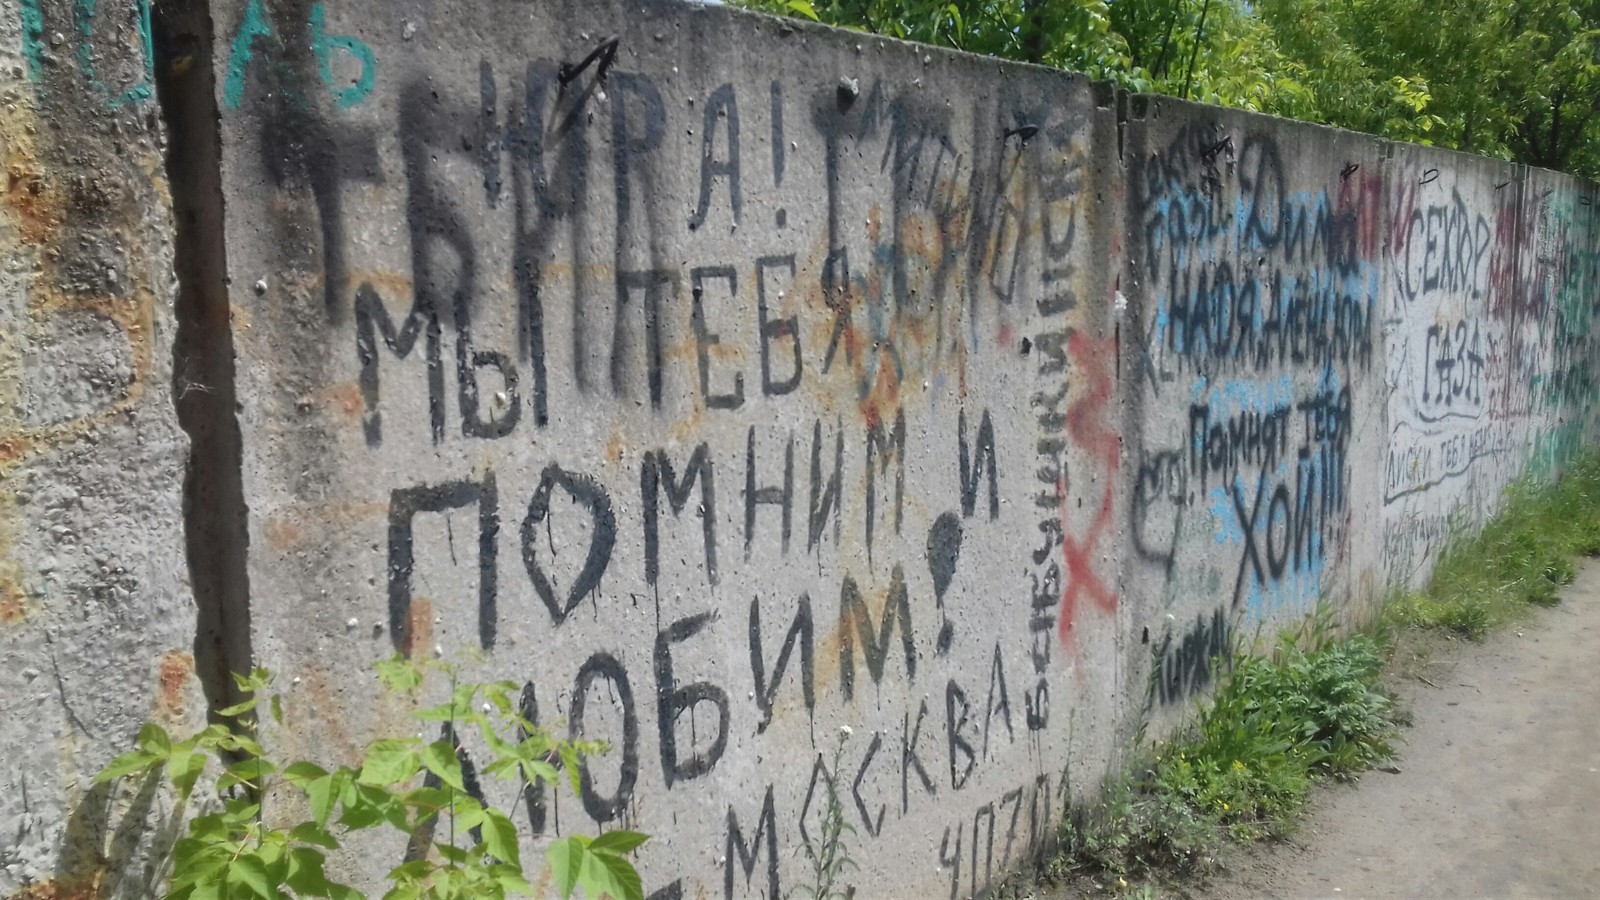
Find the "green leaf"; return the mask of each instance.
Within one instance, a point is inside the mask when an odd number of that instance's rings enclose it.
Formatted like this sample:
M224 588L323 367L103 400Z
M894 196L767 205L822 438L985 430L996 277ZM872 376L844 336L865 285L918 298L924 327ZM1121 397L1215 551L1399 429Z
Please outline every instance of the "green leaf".
M464 793L459 793L455 797L452 807L454 811L457 829L468 830L477 828L485 821L486 811L482 804Z
M225 791L237 785L243 785L252 789L261 789L266 779L276 772L276 767L258 758L248 758L243 761L227 767L217 781L217 791Z
M422 764L445 784L459 791L466 791L460 762L451 743L444 741L437 741L424 748L422 755Z
M247 798L240 798L227 801L222 817L223 821L234 831L250 827L257 818L260 812L259 804L252 802Z
M479 771L482 775L495 777L501 779L509 779L517 775L520 765L519 760L514 757L499 756L485 765L481 766Z
M381 803L371 792L376 791L381 795L383 789L362 785L353 785L346 796L342 798L342 812L338 823L348 828L359 830L373 827L385 820Z
M501 761L510 765L516 762L514 745L498 736L487 721L481 726L481 733L492 755L497 761Z
M576 749L569 743L562 743L560 747L560 758L569 775L574 794L581 794L581 783L578 754Z
M511 699L512 694L517 692L521 689L513 682L507 681L502 681L484 686L483 690L485 698L501 716L510 716L516 708L515 704Z
M279 896L266 869L261 860L253 855L245 855L236 858L228 868L226 879L231 896L238 896L236 889L241 888L248 889L252 895L267 900L273 900Z
M304 789L311 783L329 775L324 769L310 762L299 761L290 764L283 769L282 774L283 779L291 784Z
M95 784L103 784L136 772L147 769L160 762L161 758L140 750L136 750L114 758L94 779Z
M348 797L342 798L343 808L340 823L350 828L359 829L371 828L381 823L387 823L402 831L408 828L406 807L385 788L368 785L354 785Z
M554 766L541 760L525 762L522 767L525 777L530 784L542 781L552 783L556 781L558 774Z
M479 685L469 682L458 684L452 694L450 705L459 711L464 716L474 709L476 695L479 690Z
M614 894L618 900L643 900L642 883L640 876L631 862L623 857L611 854L601 853L595 856L609 873L612 881L620 890Z
M435 851L448 862L455 865L465 865L468 860L468 852L455 846L443 843L435 843Z
M225 840L228 835L228 828L221 815L211 814L194 818L189 824L189 833L190 837L204 844L213 844ZM182 853L181 842L177 852Z
M260 834L258 848L255 853L267 870L274 884L278 884L287 868L286 851L287 853L286 835L281 831L268 829Z
M338 849L340 845L338 841L320 825L312 822L303 822L292 829L288 835L288 840L301 843L313 844L329 849Z
M456 794L439 788L426 786L409 792L402 796L402 802L427 814L437 813L450 807Z
M374 664L381 682L390 691L400 693L408 693L414 690L421 684L422 674L419 668L402 654L397 652L392 658Z
M270 686L271 680L270 672L266 668L257 667L247 675L233 673L233 679L238 688L244 693L253 694L263 690Z
M423 896L421 888L413 883L402 883L384 894L382 900L419 900Z
M392 869L387 879L399 883L409 881L417 881L426 877L433 870L433 863L426 859L417 859L403 864Z
M623 854L630 853L649 839L649 835L626 830L618 829L603 834L595 838L590 844L589 849L598 853Z
M325 825L332 810L335 797L335 778L329 774L301 786L307 796L313 818L317 826Z
M164 758L168 755L171 749L170 739L166 731L159 725L153 722L146 722L140 731L137 740L138 746L147 753Z
M211 881L220 881L225 874L225 870L231 859L232 853L225 843L227 834L225 829L219 829L215 837L207 838L189 838L178 842L174 849L173 888L188 887ZM220 825L220 818L215 816L205 817ZM192 822L191 834L197 833Z
M523 737L515 750L519 759L541 759L546 756L551 746L551 740L548 734L523 720L519 725Z
M413 741L396 739L375 741L368 749L366 758L357 780L357 784L384 786L407 780L415 775L418 769L418 760Z
M586 854L584 846L574 837L553 841L545 853L550 864L557 891L564 900L570 897L578 881Z
M520 869L520 849L516 827L507 816L498 810L487 809L482 827L483 846L489 855L502 862L515 865Z
M324 871L325 856L320 852L309 848L291 848L288 857L288 865L283 883L301 896L321 897L329 894L333 885L327 878Z
M179 745L167 759L167 772L183 801L187 801L199 777L204 771L207 760L203 754L197 753L187 746Z
M492 875L501 888L506 894L519 895L532 895L534 891L533 887L527 882L520 870L512 866L496 866L491 869Z
M622 885L617 883L615 877L603 860L617 857L604 857L591 853L585 853L579 875L579 883L588 898L597 898L608 895L619 900L623 900L625 891Z
M217 715L225 717L237 717L254 710L258 701L253 697L235 704L221 709L217 711Z
M789 11L814 21L820 21L819 17L811 3L806 0L787 0L785 6Z
M411 717L422 722L452 722L458 718L458 710L448 703L413 712Z

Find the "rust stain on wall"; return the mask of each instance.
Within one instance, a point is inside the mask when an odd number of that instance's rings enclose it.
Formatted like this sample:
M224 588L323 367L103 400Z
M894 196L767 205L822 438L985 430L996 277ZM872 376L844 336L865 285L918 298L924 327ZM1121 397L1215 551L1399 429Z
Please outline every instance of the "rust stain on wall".
M8 579L0 579L0 623L9 624L18 624L26 619L21 592L17 585Z
M51 322L66 314L85 313L104 318L116 326L125 341L128 381L117 397L86 414L46 425L27 427L16 420L22 381L16 377L0 379L0 407L9 411L0 421L0 475L8 474L27 458L73 444L137 408L150 377L156 297L146 267L158 254L151 253L136 222L137 206L128 194L130 189L103 173L89 174L64 187L51 177L31 135L36 126L32 115L11 115L0 126L1 205L19 240L13 251L33 258L36 270L26 284L26 333L3 336L18 346L29 346ZM82 237L72 226L73 221L103 231L96 237L111 237L123 248L127 269L111 272L112 289L88 287L82 273L64 270L79 252L75 242Z
M16 136L7 136L7 142L11 149L6 163L5 204L11 210L24 243L37 246L51 240L64 219L60 206L59 198L44 175L41 166L26 146L16 146Z
M97 900L101 894L101 877L98 872L93 875L76 877L65 881L54 880L33 884L10 896L9 900Z
M290 553L306 545L314 535L320 535L331 529L342 529L367 521L384 519L387 514L386 508L379 504L349 504L331 503L318 505L289 507L275 511L265 520L264 527L269 547L281 553Z
M431 600L423 597L413 597L400 639L399 649L406 657L414 659L421 655L426 655L432 642L433 605Z
M183 701L184 687L195 670L192 656L184 652L172 651L162 656L158 666L159 691L158 696L158 714L167 717L181 714L186 705Z

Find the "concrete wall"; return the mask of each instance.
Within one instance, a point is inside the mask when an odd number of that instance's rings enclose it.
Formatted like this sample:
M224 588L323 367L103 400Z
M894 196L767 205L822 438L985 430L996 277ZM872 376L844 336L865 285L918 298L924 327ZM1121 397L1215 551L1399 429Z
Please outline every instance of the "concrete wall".
M31 885L43 895L149 896L140 854L169 822L165 799L152 790L114 794L88 785L94 772L128 745L147 717L175 726L200 709L193 673L195 618L184 559L182 484L186 445L174 411L173 367L175 335L172 218L162 166L162 139L152 81L154 58L142 3L30 2L0 4L0 390L0 697L0 895Z
M4 427L50 453L4 456L51 486L111 475L101 454L149 460L102 490L98 533L136 579L140 627L87 613L108 575L46 591L40 561L60 492L18 490L0 536L21 671L43 673L0 731L23 773L90 771L111 748L86 749L55 716L100 657L128 667L93 719L124 739L151 710L151 677L185 668L191 642L212 704L228 701L227 667L270 666L286 696L282 752L353 764L373 737L416 732L404 701L380 693L370 665L396 651L457 661L468 678L517 682L530 715L553 730L611 744L583 767L581 797L530 790L517 801L530 835L629 826L652 834L639 859L656 896L784 895L805 881L830 782L843 798L863 896L973 896L1050 844L1063 809L1092 795L1140 727L1171 728L1208 684L1208 663L1234 636L1294 623L1322 602L1354 621L1391 589L1424 583L1451 528L1480 524L1518 475L1550 476L1595 434L1592 326L1600 277L1595 185L1518 166L1093 86L1081 78L703 6L655 3L189 1L164 4L152 17L176 223L166 220L150 99L115 93L72 128L119 122L120 143L4 126L78 153L37 157L46 176L134 164L73 229L16 227L1 382L19 418L102 382L70 378L70 361L120 358L75 344L51 357L45 328L80 302L31 302L69 255L67 237L130 222L124 290L154 323L127 340L131 388L103 425L44 442L25 420ZM60 120L50 91L97 91L65 37L51 59L72 77L18 76L19 104ZM365 844L340 864L370 888L405 848ZM187 517L180 519L175 407L192 441ZM59 833L78 782L69 775L37 821ZM37 879L53 839L32 838L23 875ZM72 648L59 677L27 649ZM185 532L198 615L189 614L180 558ZM515 785L488 785L508 805Z
M536 798L526 811L548 830L639 825L657 836L641 854L652 887L776 894L796 884L800 843L817 833L827 778L839 784L858 835L859 881L924 895L981 890L1050 836L1071 784L1102 772L1140 699L1118 587L1118 349L1109 295L1116 198L1091 187L1113 182L1116 119L1081 79L703 8L479 4L451 9L348 3L309 23L288 5L237 5L218 19L228 241L249 505L253 643L262 662L288 677L292 748L355 761L369 736L396 725L400 707L373 703L372 661L394 652L484 655L481 676L516 680L541 721L612 745L586 768L581 802ZM842 725L852 729L836 769L831 752ZM588 68L562 70L602 47Z
M1596 190L1558 175L1418 148L1397 147L1389 171L1391 229L1387 247L1388 442L1383 491L1383 567L1395 584L1423 584L1452 526L1474 527L1493 513L1502 487L1528 468L1541 475L1552 473L1573 448L1592 436L1595 393L1593 329L1598 276Z
M1375 520L1378 504L1360 474L1375 472L1383 453L1382 251L1385 228L1383 145L1358 135L1257 117L1224 114L1166 100L1134 98L1124 142L1127 219L1122 278L1130 306L1130 365L1120 387L1128 402L1124 439L1131 472L1125 580L1137 602L1134 625L1154 667L1149 697L1157 714L1183 713L1211 675L1207 662L1241 627L1292 622L1312 612L1322 597L1341 607L1378 591Z
M637 826L657 836L641 855L651 890L776 895L803 880L828 778L843 789L863 891L917 896L978 894L1048 840L1066 801L1094 790L1141 722L1170 726L1207 682L1207 661L1239 631L1295 622L1324 600L1353 619L1391 588L1425 580L1449 522L1479 523L1529 462L1556 461L1591 432L1588 365L1596 245L1587 185L1517 167L1166 100L1116 96L1073 77L702 7L665 4L346 3L326 8L260 1L222 5L216 37L230 277L250 526L253 645L260 661L291 677L292 747L348 761L405 710L374 700L369 664L388 653L481 655L477 676L515 680L542 721L613 746L586 767L581 803L538 797L528 810L534 830Z

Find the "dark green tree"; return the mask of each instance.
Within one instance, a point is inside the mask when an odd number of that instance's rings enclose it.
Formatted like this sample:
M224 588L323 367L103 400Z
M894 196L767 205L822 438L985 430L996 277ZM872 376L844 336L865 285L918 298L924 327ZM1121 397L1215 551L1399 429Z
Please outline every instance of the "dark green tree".
M1444 146L1592 176L1600 174L1600 0L1231 0L733 0L744 6L971 52L1083 72L1137 91L1153 92L1324 123L1407 141Z

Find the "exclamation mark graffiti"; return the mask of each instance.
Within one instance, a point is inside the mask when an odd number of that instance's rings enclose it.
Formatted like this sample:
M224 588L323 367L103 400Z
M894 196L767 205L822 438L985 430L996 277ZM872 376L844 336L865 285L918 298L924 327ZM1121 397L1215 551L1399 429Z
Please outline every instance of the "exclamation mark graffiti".
M783 122L783 105L781 84L776 80L770 84L771 120L772 136L771 141L774 183L775 189L782 186L785 168L785 152ZM787 226L787 213L785 208L779 207L775 215L776 226L781 229Z
M946 512L938 517L930 530L927 547L927 559L934 586L937 607L941 623L936 646L938 656L947 655L953 640L953 626L947 617L944 599L953 578L962 539L962 523L954 513Z

